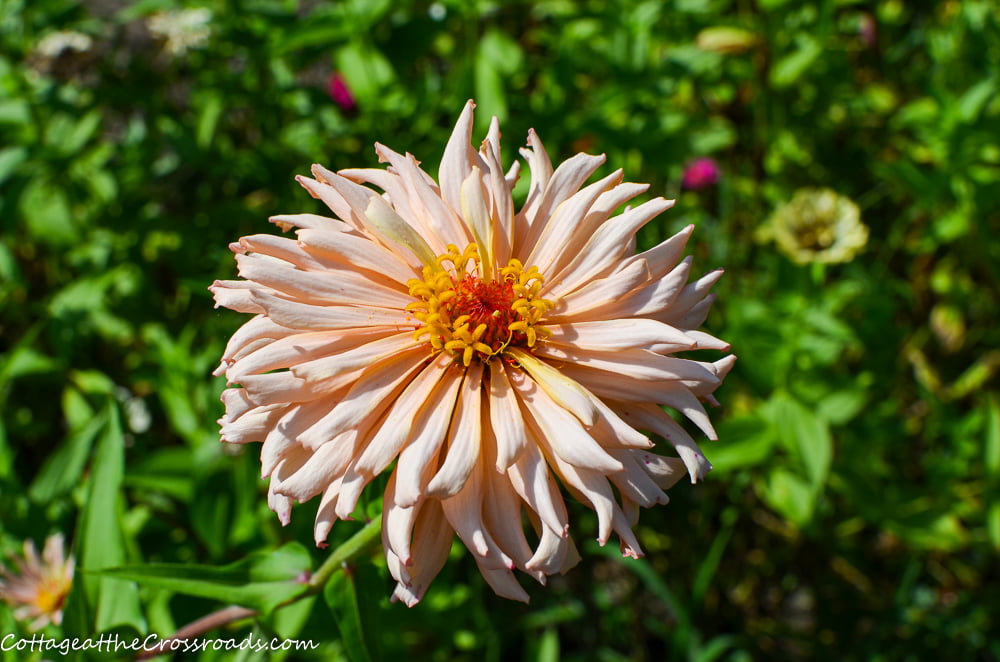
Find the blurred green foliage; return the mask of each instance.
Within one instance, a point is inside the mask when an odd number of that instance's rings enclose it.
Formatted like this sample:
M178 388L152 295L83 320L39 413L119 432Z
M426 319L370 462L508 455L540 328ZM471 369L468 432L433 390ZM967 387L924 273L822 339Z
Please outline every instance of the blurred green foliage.
M545 0L537 2L217 0L196 5L210 10L206 24L167 34L152 19L182 7L174 0L0 0L0 551L65 530L80 565L90 570L157 563L186 564L190 578L257 572L279 584L322 562L325 552L307 548L315 504L299 506L286 530L267 509L254 448L223 449L214 426L222 383L209 375L240 315L214 310L206 286L235 272L227 245L241 235L268 231L267 215L314 210L292 178L318 160L332 169L375 165L374 140L435 164L463 101L477 99L477 136L495 113L503 122L507 164L532 126L556 158L590 150L679 204L642 232L648 246L693 221L696 265L727 268L708 330L731 342L741 361L720 391L719 440L704 448L717 469L702 486L674 488L671 506L643 513L639 534L648 556L634 563L589 543L583 564L545 588L531 586L531 608L497 599L458 550L419 608L389 605L390 581L375 550L314 598L229 627L215 636L283 635L322 643L311 659L549 660L1000 660L1000 599L990 587L1000 578L1000 318L1000 8L991 0L908 2L744 0ZM226 603L224 595L123 575L79 573L59 636L89 636L101 631L165 635ZM849 264L797 266L753 235L772 210L804 186L827 186L856 201L872 234L864 251ZM713 157L723 172L719 183L694 192L679 188L685 161ZM336 72L353 96L353 107L331 97L327 84ZM7 607L0 605L0 633L23 632ZM360 525L335 526L331 545L347 539ZM581 508L577 535L594 527ZM279 653L239 659L298 659ZM198 660L232 659L206 651Z

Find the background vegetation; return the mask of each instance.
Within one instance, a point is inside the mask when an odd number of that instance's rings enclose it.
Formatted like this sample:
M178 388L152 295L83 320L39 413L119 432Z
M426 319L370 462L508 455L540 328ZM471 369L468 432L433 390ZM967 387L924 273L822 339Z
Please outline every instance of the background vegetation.
M241 235L269 231L267 215L317 210L292 177L320 161L332 169L376 165L373 141L414 153L432 171L464 100L477 99L478 137L493 113L501 118L508 163L532 126L558 160L580 151L608 154L608 165L679 203L644 232L648 246L693 221L696 267L727 269L708 329L731 343L740 360L718 395L720 440L704 446L716 469L704 484L674 488L670 506L644 512L638 533L648 555L636 563L584 542L582 565L545 588L530 585L531 607L493 597L464 553L457 551L423 603L412 610L388 602L391 584L377 548L360 557L328 593L212 633L240 638L253 631L322 642L312 659L541 660L998 660L1000 549L1000 319L1000 7L990 0L907 2L744 0L551 0L536 2L215 0L196 5L209 12L164 15L183 6L170 0L0 0L0 552L63 530L83 568L162 562L214 565L262 582L260 554L281 572L320 564L327 554L310 544L314 503L297 507L286 530L266 507L255 448L223 448L216 437L222 382L209 374L242 316L213 308L207 285L236 272L227 244ZM64 628L48 627L49 636L87 636L102 630L167 634L228 602L79 572ZM871 238L852 262L797 265L757 230L799 187L827 186L857 202ZM695 191L680 186L684 165L696 157L713 157L722 173L718 182ZM0 606L0 632L26 632L7 606ZM170 34L158 20L187 16L187 29ZM345 540L363 525L341 522L330 541ZM88 36L71 48L51 35L62 30ZM594 527L581 508L577 540ZM330 95L334 73L347 86ZM234 659L207 652L197 659Z

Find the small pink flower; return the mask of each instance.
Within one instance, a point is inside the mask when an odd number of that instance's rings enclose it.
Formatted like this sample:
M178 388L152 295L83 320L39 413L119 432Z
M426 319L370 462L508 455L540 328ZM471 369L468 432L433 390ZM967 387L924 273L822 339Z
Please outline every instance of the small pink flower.
M328 80L328 94L334 102L344 110L349 112L355 110L356 106L356 102L343 77L338 73L332 73Z
M73 558L65 553L64 538L61 532L47 537L41 558L33 541L24 541L22 556L10 555L13 569L0 564L0 599L12 607L15 619L28 623L28 629L33 632L50 624L61 625L64 604L72 585L75 564Z
M682 178L682 187L686 189L695 190L700 190L717 183L720 179L721 171L717 163L712 158L702 157L695 160L689 163L684 172Z

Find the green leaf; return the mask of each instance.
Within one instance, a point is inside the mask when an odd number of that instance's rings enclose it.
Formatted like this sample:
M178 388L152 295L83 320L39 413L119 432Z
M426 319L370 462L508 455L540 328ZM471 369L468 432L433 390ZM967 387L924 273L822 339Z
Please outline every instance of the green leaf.
M145 585L168 589L176 592L243 606L268 614L283 603L292 601L306 593L310 589L305 579L312 568L308 551L300 544L292 542L274 550L257 552L229 565L219 567L194 564L157 563L110 568L99 571L105 576L135 581Z
M218 122L223 110L223 104L221 99L218 94L213 94L206 100L199 113L196 132L196 142L199 148L206 149L211 143L215 133Z
M80 519L77 537L80 542L80 551L77 556L81 570L90 573L121 564L125 561L125 550L121 522L121 486L124 469L124 443L117 407L110 400L104 413L103 434L98 442L91 469L88 498ZM144 632L145 624L140 607L136 587L131 583L108 577L100 577L92 574L83 581L87 603L96 610L93 631L98 631L121 625L133 625Z
M353 42L340 49L336 56L337 67L347 81L349 89L358 101L363 105L378 107L382 90L391 87L397 78L388 59L374 47L367 43Z
M740 470L762 463L772 457L777 440L773 426L755 415L721 421L717 428L720 440L709 448L709 457L714 469L714 475Z
M986 407L987 411L984 465L987 475L996 478L1000 478L1000 407L993 393L988 393Z
M987 530L991 544L995 550L1000 551L1000 503L994 502L989 505L986 516L987 526Z
M68 437L46 461L29 488L29 498L38 503L46 503L58 496L68 493L80 480L94 441L103 428L107 426L106 415L101 414L92 418L84 428L71 433Z
M61 188L54 186L43 178L29 180L22 193L19 206L29 232L32 237L44 244L55 245L64 245L72 243L77 238L77 231L66 196Z
M560 650L560 645L558 629L554 627L548 627L544 632L538 645L537 662L558 662L560 658L559 654Z
M372 596L379 593L365 588L378 585L378 576L373 576L374 568L368 564L361 563L357 566L347 567L332 576L325 586L324 597L333 614L341 636L341 641L352 662L372 662L380 659L377 639L373 635L372 629L374 605Z
M797 401L786 395L777 395L774 399L772 412L774 417L773 422L784 445L798 456L802 463L812 488L816 490L822 489L828 476L833 454L833 442L828 425L813 412Z
M7 180L11 175L15 173L28 158L28 153L26 149L22 147L10 147L0 150L0 184Z
M921 548L945 551L952 551L964 546L968 541L968 535L957 516L952 513L938 513L931 510L904 518L886 521L885 527L913 545Z
M14 454L9 444L5 427L2 420L0 420L0 480L4 480L13 475Z
M761 496L768 504L772 508L790 521L798 525L805 525L811 519L815 506L816 493L805 480L783 467L778 467L772 471L763 485Z
M962 121L966 123L970 123L976 120L989 100L997 93L997 84L995 79L989 78L978 83L967 90L958 102L958 114Z
M823 48L815 39L808 37L802 37L798 42L798 47L796 51L783 57L776 62L770 73L771 84L778 88L788 87L797 82L823 53Z

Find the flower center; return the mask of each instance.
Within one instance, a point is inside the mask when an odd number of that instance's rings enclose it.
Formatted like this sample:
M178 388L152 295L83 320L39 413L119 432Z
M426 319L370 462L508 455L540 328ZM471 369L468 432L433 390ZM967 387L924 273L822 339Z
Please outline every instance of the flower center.
M435 350L448 352L468 367L475 356L484 362L503 352L508 346L534 347L539 339L547 338L552 333L538 322L555 304L537 295L545 279L535 266L525 269L519 260L512 259L501 269L497 280L483 281L480 277L480 258L475 244L469 244L463 252L453 245L448 245L448 252L437 257L437 268L424 267L422 280L414 278L408 281L410 294L418 299L407 307L423 325L413 333L416 340L426 336Z

